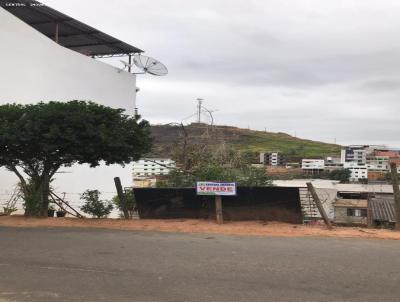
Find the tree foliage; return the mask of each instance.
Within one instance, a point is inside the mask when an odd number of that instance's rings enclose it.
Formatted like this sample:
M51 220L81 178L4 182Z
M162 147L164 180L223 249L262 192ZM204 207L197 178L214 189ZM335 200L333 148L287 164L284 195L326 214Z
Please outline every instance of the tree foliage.
M83 212L91 215L98 218L102 218L105 217L110 214L113 209L114 209L113 204L109 201L104 201L100 200L100 197L101 193L97 190L87 190L82 194L80 199L85 202L84 203L80 208Z
M338 180L342 183L344 183L348 182L351 175L351 171L348 169L340 169L336 170L332 170L328 175L328 178L334 180Z
M158 187L191 187L195 186L196 181L212 181L235 182L239 185L248 186L266 186L271 185L271 181L264 168L251 167L251 157L223 144L216 148L209 148L205 146L196 145L186 146L186 153L184 157L177 156L174 158L177 162L177 169L170 172L164 181L158 182ZM182 155L179 149L178 154Z
M145 121L139 121L138 117L131 117L125 114L123 109L114 109L91 102L79 101L72 101L67 103L53 102L24 105L18 104L8 104L0 106L0 165L15 173L19 179L24 193L25 203L30 205L26 210L26 215L47 215L49 188L51 180L60 167L68 167L74 164L87 164L91 167L96 167L103 162L107 165L114 164L124 165L140 158L142 154L149 151L151 144L149 124Z

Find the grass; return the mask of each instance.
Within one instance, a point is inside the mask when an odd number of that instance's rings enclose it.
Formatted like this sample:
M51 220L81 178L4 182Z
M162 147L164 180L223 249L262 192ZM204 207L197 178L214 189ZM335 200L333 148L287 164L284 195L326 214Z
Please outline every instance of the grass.
M339 156L340 152L341 146L337 145L314 141L296 138L284 133L272 133L256 131L248 131L247 133L243 133L237 141L231 143L234 147L243 151L260 152L281 152L286 155L291 157L314 158L319 158L329 156Z
M284 133L277 133L257 131L229 126L216 126L216 136L219 142L225 142L226 144L244 152L280 152L291 158L322 158L328 156L340 156L340 150L342 146L315 141L297 138ZM153 126L153 134L155 138L154 149L154 155L166 157L170 156L183 134L180 126L161 125ZM205 143L205 134L206 125L192 124L185 127L191 143Z

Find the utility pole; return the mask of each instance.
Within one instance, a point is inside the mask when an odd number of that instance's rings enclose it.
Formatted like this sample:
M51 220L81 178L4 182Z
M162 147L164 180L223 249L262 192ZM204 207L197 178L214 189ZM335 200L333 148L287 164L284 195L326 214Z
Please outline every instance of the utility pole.
M392 163L390 164L391 170L391 176L393 188L394 199L395 203L396 219L395 229L400 231L400 196L399 183L396 163Z
M118 196L119 200L123 210L124 216L125 219L129 219L129 212L127 208L127 202L126 197L123 191L120 179L119 177L115 177L114 180Z
M203 99L201 98L197 98L198 104L197 108L198 106L197 115L198 115L197 118L198 116L197 121L199 123L201 123L201 117L202 103Z
M312 183L308 181L307 186L313 198L322 217L328 229L333 229L332 225L324 209L320 200Z

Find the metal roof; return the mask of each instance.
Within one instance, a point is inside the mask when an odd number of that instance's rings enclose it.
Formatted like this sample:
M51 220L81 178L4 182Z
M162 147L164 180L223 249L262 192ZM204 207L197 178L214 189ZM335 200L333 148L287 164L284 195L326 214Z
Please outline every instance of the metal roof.
M134 53L140 53L144 51L115 38L100 31L39 2L32 0L0 0L0 6L21 20L51 39L55 41L59 44L67 48L89 56L107 56L126 55Z
M369 202L369 206L371 210L372 220L376 221L391 222L395 222L396 220L395 208L394 203L394 199L393 195L391 196L378 196L371 198Z

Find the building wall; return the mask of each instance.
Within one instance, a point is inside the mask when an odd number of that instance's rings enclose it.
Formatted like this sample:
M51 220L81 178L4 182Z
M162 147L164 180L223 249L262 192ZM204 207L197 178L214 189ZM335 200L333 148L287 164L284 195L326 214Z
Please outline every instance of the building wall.
M109 65L60 46L5 10L0 7L0 39L1 43L0 52L0 103L10 102L29 103L54 100L59 101L66 101L75 99L84 100L91 100L109 106L128 109L131 114L135 106L136 82L136 75L125 72L118 73L118 69Z
M0 104L11 102L24 103L33 103L41 101L67 101L75 99L90 100L113 107L128 109L127 113L132 113L135 106L136 80L135 75L124 72L118 73L116 68L60 46L0 7ZM68 192L67 197L79 201L79 194L88 189L96 188L104 192L110 192L110 196L104 196L104 198L112 197L114 190L113 176L120 176L124 186L131 185L131 165L124 168L114 165L113 166L90 169L86 166L75 166L71 168L60 170L69 173L56 174L56 180L53 184L57 192ZM14 175L4 169L0 169L0 203L8 199L7 195L18 181Z
M359 224L366 225L367 223L367 217L362 217L348 216L347 213L347 209L349 208L343 207L334 207L334 214L335 218L334 219L335 223L350 224Z

